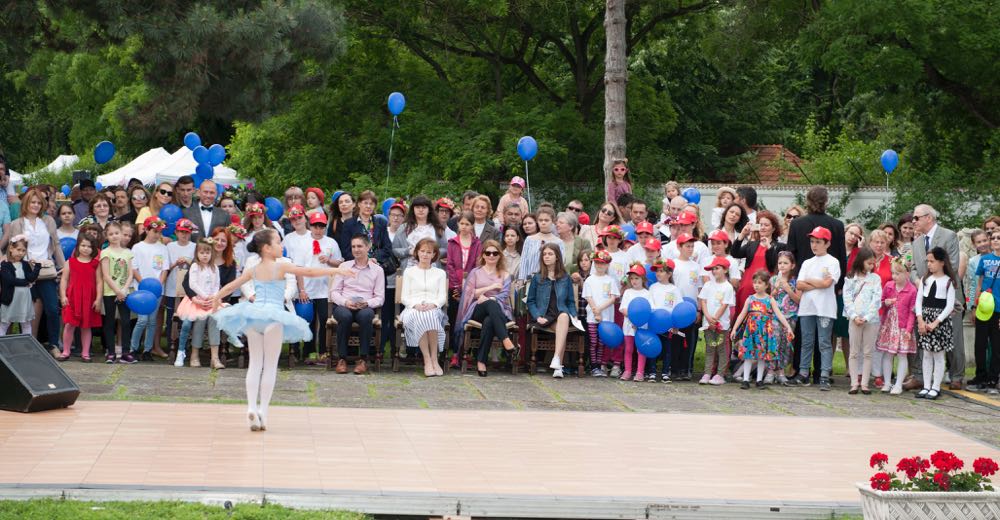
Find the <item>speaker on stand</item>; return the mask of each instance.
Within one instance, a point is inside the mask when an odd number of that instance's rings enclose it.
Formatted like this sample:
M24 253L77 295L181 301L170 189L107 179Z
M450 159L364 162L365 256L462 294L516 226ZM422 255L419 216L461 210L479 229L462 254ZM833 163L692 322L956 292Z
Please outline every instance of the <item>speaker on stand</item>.
M74 404L80 393L78 385L67 375L47 350L30 335L6 335L0 338L0 409L21 412L32 412L67 407Z

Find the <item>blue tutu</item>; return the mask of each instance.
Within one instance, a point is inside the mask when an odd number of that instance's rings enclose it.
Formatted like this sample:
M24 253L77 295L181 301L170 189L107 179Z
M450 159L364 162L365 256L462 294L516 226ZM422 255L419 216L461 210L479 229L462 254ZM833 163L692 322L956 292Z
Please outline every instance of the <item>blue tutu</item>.
M264 282L254 280L256 294L254 302L244 301L232 306L221 309L213 315L220 331L225 332L232 343L238 347L244 347L238 338L248 330L263 332L267 326L277 323L283 325L283 342L294 343L311 340L313 336L309 323L297 315L287 310L283 304L284 280Z

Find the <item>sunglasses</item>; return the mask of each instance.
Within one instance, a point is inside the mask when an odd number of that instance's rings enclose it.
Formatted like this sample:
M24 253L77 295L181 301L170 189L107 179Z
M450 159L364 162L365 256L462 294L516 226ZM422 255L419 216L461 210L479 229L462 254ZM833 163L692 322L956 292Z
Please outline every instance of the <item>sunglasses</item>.
M618 167L617 168L613 168L613 171L618 172L623 172L627 170L626 168Z
M607 209L603 209L602 208L601 213L608 216L614 216L614 211Z
M583 208L581 207L577 207L567 206L566 210L579 213L583 212Z
M483 254L485 256L499 256L501 252L493 250L487 250L489 251L484 251Z
M786 215L785 218L787 220L794 220L794 219L799 217L800 216L796 214L792 214L790 215Z
M912 222L916 222L920 219L925 217L928 215L914 215L912 219Z
M162 195L168 196L172 196L173 195L173 191L170 190L160 189L157 191Z

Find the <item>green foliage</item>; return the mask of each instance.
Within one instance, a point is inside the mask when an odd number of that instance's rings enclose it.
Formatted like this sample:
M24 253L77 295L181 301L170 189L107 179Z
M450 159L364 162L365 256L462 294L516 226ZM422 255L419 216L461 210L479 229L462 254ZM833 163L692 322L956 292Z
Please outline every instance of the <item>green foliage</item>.
M7 518L62 520L157 520L167 518L182 520L279 520L317 519L332 520L364 520L368 518L365 514L342 511L300 511L274 505L235 504L230 512L221 507L177 502L83 502L79 501L43 499L22 501L0 501L0 516Z

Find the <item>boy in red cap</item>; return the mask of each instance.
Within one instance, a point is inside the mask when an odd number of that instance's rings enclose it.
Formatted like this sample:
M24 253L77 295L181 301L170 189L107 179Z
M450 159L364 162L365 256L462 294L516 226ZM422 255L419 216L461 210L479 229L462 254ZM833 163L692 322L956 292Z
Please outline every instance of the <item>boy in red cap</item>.
M650 266L656 276L657 282L649 287L651 306L653 310L662 309L672 311L675 305L683 301L683 295L678 288L674 285L672 280L675 264L673 260L658 258ZM670 371L671 365L671 350L675 342L678 348L683 348L683 337L669 332L659 335L662 349L660 355L655 359L648 359L646 369L646 382L656 382L656 361L662 359L661 383L671 383ZM675 328L670 332L676 332Z
M662 249L662 257L675 260L679 257L679 245L676 238L684 235L693 236L694 225L697 221L697 217L693 213L682 211L676 219L672 222L670 227L672 236L674 240L664 245ZM691 259L702 266L706 265L710 260L711 255L708 247L703 242L696 240L691 255Z
M798 275L797 288L803 292L799 305L799 316L802 339L802 349L798 375L788 383L807 386L811 383L810 370L815 349L818 343L821 363L820 390L829 391L833 357L831 328L837 315L837 308L835 286L841 275L840 264L838 260L827 253L832 237L831 230L818 225L809 233L811 250L814 256L803 262Z
M627 252L630 263L639 262L645 265L650 264L647 260L645 245L649 239L654 238L654 230L651 223L643 221L637 225L635 231L637 239L636 243L630 247Z
M614 305L620 294L620 282L612 278L607 272L612 259L611 254L604 250L594 252L592 258L592 267L593 273L584 280L581 296L586 300L586 318L590 342L591 376L596 377L607 377L608 373L604 365L604 345L601 341L598 332L598 323L603 322L614 322Z
M696 302L701 288L705 280L704 271L701 265L692 258L695 248L695 244L700 243L689 234L681 233L675 240L678 250L678 258L674 259L675 267L673 281L684 297ZM697 316L695 322L679 331L685 339L682 348L672 349L671 367L675 380L690 381L699 325L699 320Z
M176 306L179 302L177 291L177 279L183 280L195 256L196 244L190 240L193 232L199 229L192 221L186 218L176 220L175 229L176 241L171 242L166 245L168 256L169 273L164 285L163 298L166 311L165 323L167 323L166 332L168 345L172 344L173 327L171 326ZM186 345L179 345L175 360L175 367L183 367L186 359Z
M704 317L701 330L705 332L706 351L704 373L698 384L722 385L725 381L725 373L728 366L730 356L729 345L726 340L731 326L731 309L735 304L735 289L728 279L728 273L731 264L724 256L715 256L705 270L711 272L712 277L702 288L698 296L699 306Z

